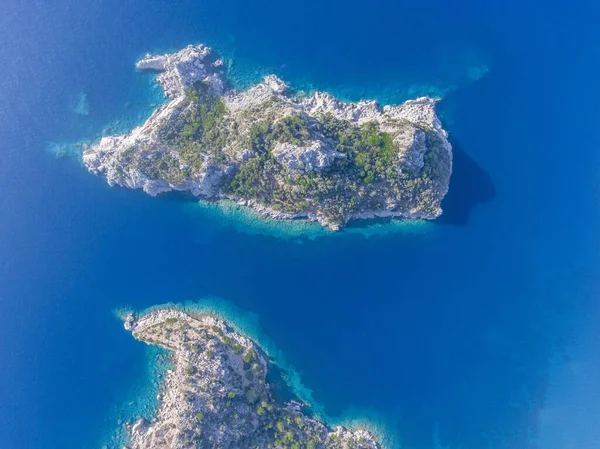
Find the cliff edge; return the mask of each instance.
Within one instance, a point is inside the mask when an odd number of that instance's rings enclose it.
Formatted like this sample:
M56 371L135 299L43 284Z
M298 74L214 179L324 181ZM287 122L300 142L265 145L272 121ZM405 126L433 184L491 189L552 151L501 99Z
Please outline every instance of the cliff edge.
M256 210L264 216L279 219L308 218L336 230L354 218L395 217L434 219L442 213L440 203L447 192L452 168L452 149L435 111L436 99L421 97L396 106L380 106L375 101L343 102L324 92L295 93L281 80L272 74L247 91L235 91L227 82L222 61L206 46L198 44L169 55L148 55L136 64L139 69L155 71L169 101L156 110L144 125L125 135L104 137L84 153L83 162L91 172L105 176L111 185L142 189L152 195L175 190L188 192L202 200L230 199Z
M195 315L174 309L158 309L138 317L129 314L124 325L138 340L167 349L172 354L172 367L165 376L156 418L151 422L141 420L128 426L130 439L128 445L129 449L200 448L240 449L255 448L358 449L377 449L381 447L369 431L362 429L348 429L340 426L333 429L301 412L300 403L279 404L274 401L266 378L268 366L264 356L251 340L230 329L225 322L210 315Z

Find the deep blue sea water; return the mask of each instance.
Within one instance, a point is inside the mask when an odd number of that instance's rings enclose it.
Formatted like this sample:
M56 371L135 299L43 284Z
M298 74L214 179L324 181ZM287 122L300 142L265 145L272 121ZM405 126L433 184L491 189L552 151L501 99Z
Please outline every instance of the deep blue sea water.
M114 312L122 306L143 309L157 304L223 298L209 303L231 314L267 343L289 371L297 373L318 408L332 420L350 416L381 422L402 447L412 449L593 449L600 446L599 192L598 120L600 57L599 7L592 2L474 1L383 2L192 0L171 1L59 0L53 2L4 0L0 14L0 448L100 448L129 411L149 412L153 354L124 331ZM332 236L282 238L280 231L258 229L191 204L114 188L84 170L73 158L56 158L52 144L84 140L140 123L160 98L150 75L135 72L133 62L147 51L173 50L196 41L213 45L226 56L237 84L248 84L273 70L297 87L326 89L347 99L371 98L395 102L420 94L441 95L440 113L455 146L455 170L443 218L434 224L368 227Z

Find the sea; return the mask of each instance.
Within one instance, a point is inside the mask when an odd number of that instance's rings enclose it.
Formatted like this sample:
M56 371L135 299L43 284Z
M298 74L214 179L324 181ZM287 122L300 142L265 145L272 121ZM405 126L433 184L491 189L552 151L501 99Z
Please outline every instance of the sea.
M313 413L331 424L356 424L374 429L390 449L600 449L600 153L599 113L600 96L600 6L593 1L358 0L244 0L3 0L0 5L0 449L119 448L125 421L152 416L168 357L131 338L119 317L122 310L141 310L164 304L221 314L264 347L280 375L274 388L305 400ZM273 72L299 90L323 89L345 100L373 99L391 104L424 95L441 97L438 112L454 147L454 170L442 217L434 222L388 221L352 223L348 229L335 234L304 223L266 223L232 205L216 208L173 196L153 198L141 192L112 187L83 168L79 156L82 145L139 126L164 99L153 75L136 71L135 62L147 52L171 52L191 43L207 43L223 56L232 82L241 90Z

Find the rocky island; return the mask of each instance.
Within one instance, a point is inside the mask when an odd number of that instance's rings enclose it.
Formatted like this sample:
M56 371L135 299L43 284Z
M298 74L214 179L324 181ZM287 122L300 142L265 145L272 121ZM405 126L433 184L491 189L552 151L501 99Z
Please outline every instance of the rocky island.
M174 309L157 309L138 317L131 314L126 317L125 328L131 331L135 338L149 344L156 345L171 351L172 367L165 376L156 417L151 423L143 419L128 425L129 435L128 449L196 448L245 449L263 448L316 449L375 449L381 447L369 431L362 429L348 429L340 426L332 429L321 422L302 413L300 404L292 402L285 404L274 400L266 377L268 364L264 354L250 339L234 331L222 320L210 315L197 315Z
M215 201L228 199L257 210L263 216L278 219L307 218L337 231L351 219L381 217L400 217L420 219L434 219L442 213L440 203L447 192L452 168L452 149L435 111L436 99L425 97L407 101L401 105L380 107L375 101L345 103L324 92L305 93L293 91L281 80L272 74L247 91L237 91L228 84L222 61L206 45L189 46L174 54L148 55L136 64L139 69L159 72L158 80L168 99L144 124L127 135L107 136L83 153L83 162L91 172L104 175L110 184L141 189L153 196L170 191L186 192L202 200Z

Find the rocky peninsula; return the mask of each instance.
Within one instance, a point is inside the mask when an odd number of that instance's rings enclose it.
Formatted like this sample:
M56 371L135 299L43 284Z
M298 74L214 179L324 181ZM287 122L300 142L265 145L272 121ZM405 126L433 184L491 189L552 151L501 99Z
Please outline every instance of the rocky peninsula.
M171 191L186 192L202 200L214 201L228 199L257 210L263 216L278 219L305 218L337 230L353 218L398 217L433 220L442 213L440 203L447 192L452 168L452 149L435 111L436 99L421 97L396 106L379 106L375 101L343 102L324 92L305 93L293 91L281 80L272 74L247 91L237 91L228 84L222 60L204 45L189 46L174 54L148 55L137 63L137 69L155 71L168 101L154 112L144 125L134 129L129 135L107 136L83 153L83 162L91 172L105 176L110 184L143 190L152 196Z
M165 308L152 311L138 317L132 314L126 317L125 328L131 331L135 338L148 344L160 346L170 351L173 365L164 378L159 407L156 417L151 423L143 419L129 425L129 449L199 448L242 449L258 448L321 449L375 449L381 447L372 434L365 429L330 428L321 422L302 413L300 404L294 403L280 404L273 399L266 377L268 366L265 356L250 339L234 331L222 320L210 315L196 315L179 310Z

